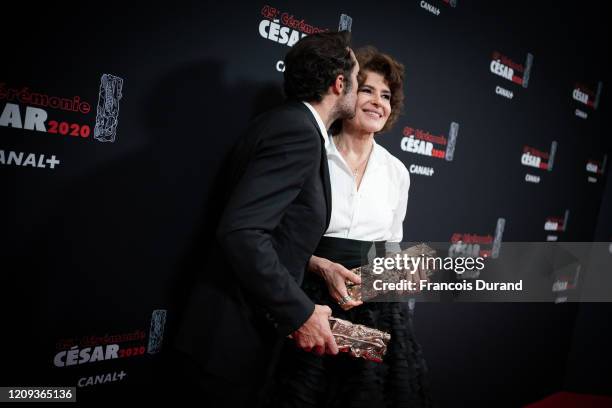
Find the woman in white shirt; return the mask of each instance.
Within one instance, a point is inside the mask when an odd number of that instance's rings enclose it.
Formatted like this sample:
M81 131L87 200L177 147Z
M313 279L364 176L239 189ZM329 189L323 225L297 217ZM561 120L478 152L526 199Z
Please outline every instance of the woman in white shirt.
M284 348L278 369L278 388L275 394L275 406L328 407L349 407L358 406L377 407L430 406L431 402L424 383L425 367L421 349L412 333L411 315L405 303L362 303L347 296L345 281L360 282L360 278L348 270L362 265L362 253L374 244L378 247L386 242L401 242L410 184L409 173L404 164L374 141L375 134L387 130L395 123L402 109L404 66L389 56L379 52L374 47L366 47L355 52L360 65L357 107L355 117L334 124L331 129L332 136L326 144L332 192L332 214L329 226L309 264L309 270L303 286L306 293L318 304L327 304L332 308L333 316L390 332L391 338L384 361L379 363L353 358L343 353L337 356L321 356L291 347Z

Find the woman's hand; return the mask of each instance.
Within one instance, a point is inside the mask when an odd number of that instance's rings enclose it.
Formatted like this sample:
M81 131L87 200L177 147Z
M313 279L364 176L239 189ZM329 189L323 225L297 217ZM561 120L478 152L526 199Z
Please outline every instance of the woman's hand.
M327 259L312 255L309 261L308 270L315 273L324 279L331 297L340 305L343 310L348 310L363 303L364 302L352 299L342 304L340 301L348 295L348 293L345 282L348 280L356 284L361 284L361 277L350 271L340 264L332 262Z

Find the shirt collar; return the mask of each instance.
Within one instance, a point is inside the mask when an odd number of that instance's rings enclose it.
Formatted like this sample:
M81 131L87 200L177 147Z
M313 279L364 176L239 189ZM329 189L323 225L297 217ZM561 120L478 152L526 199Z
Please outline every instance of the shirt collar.
M368 161L367 168L371 169L375 169L380 165L385 163L384 153L381 146L377 144L374 137L372 152L370 156ZM336 157L341 158L341 154L338 150L333 140L333 137L329 137L329 142L326 149L328 158L335 156Z
M305 106L310 110L314 117L319 127L321 133L324 139L326 151L328 150L330 142L329 143L329 138L325 125L317 111L308 102L302 101Z

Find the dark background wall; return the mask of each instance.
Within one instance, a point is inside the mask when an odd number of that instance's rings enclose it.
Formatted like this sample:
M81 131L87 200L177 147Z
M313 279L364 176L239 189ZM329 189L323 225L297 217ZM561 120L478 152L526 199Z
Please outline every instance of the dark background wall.
M259 34L267 5L321 29L336 29L341 13L351 16L354 45L372 44L406 64L406 110L394 129L376 139L407 165L431 167L432 177L413 173L404 239L449 242L454 234L494 235L498 218L505 219L503 241L545 241L550 234L564 241L611 241L612 186L606 176L585 171L588 161L602 163L611 150L604 120L611 114L608 95L609 17L600 3L460 2L428 1L435 14L425 9L425 2L378 2L374 5L354 2L195 2L157 7L108 2L101 6L17 6L14 19L6 19L0 79L0 113L8 103L17 104L24 124L27 106L42 108L47 112L46 132L16 128L14 116L10 126L0 126L2 204L5 216L0 235L2 254L3 345L2 384L79 385L79 398L100 398L156 382L161 349L154 340L169 344L192 275L205 272L201 266L222 201L225 156L252 116L281 101L282 73L275 67L290 48ZM440 406L517 406L563 388L595 393L611 393L610 356L609 307L605 304L417 304L415 325L429 364L434 398ZM102 74L111 74L123 79L115 142L99 142L93 138ZM452 121L460 125L452 162L401 150L405 127L448 138ZM85 101L92 106L88 114L40 106L7 95L10 88ZM490 71L494 51L522 65L530 52L533 62L526 89ZM552 172L520 164L525 145L550 154L552 141L558 142ZM76 358L78 365L55 366L56 355L64 362L71 350L100 347L107 360ZM596 110L571 98L578 83L595 93L601 80L604 88ZM52 120L91 129L88 137L50 133ZM570 215L564 231L544 231L547 218L563 218L567 209ZM10 152L25 152L22 165L8 162ZM30 153L46 168L23 164ZM495 93L497 85L513 93L512 100ZM119 345L118 359L107 353L110 345ZM526 173L539 177L539 183L525 182ZM45 162L52 156L61 162L53 168ZM576 108L588 115L586 119L576 116Z

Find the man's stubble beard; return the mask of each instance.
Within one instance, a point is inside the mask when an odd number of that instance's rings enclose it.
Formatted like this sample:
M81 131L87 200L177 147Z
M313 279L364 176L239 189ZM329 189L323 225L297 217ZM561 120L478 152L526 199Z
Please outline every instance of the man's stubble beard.
M337 103L335 111L335 119L351 119L356 116L357 102L357 97L355 93L350 96L347 91L343 96Z

